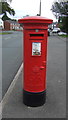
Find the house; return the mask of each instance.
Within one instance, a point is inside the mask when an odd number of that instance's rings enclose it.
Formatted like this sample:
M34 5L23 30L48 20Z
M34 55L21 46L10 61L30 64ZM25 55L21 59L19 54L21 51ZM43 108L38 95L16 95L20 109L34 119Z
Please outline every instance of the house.
M0 29L1 31L4 27L4 25L2 19L0 17Z
M57 27L58 22L53 22L52 25L53 29Z
M5 20L4 23L4 30L22 30L22 28L18 22L16 21L9 20Z

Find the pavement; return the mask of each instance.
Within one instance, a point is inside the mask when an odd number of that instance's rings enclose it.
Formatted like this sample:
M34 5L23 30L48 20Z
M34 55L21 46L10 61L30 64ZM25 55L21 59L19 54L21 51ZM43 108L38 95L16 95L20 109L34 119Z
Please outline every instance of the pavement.
M66 39L56 36L50 36L48 42L48 52L47 69L47 91L46 102L43 106L39 107L27 107L27 106L23 104L22 100L23 98L22 94L23 78L23 70L22 70L17 78L17 79L14 86L7 99L4 100L2 104L2 118L66 118Z
M2 98L2 36L0 36L0 101Z

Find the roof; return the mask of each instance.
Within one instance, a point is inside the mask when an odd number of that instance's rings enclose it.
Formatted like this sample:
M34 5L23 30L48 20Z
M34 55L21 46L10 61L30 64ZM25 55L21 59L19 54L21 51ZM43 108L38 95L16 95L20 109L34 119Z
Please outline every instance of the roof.
M19 24L17 21L8 20L4 20L10 23Z

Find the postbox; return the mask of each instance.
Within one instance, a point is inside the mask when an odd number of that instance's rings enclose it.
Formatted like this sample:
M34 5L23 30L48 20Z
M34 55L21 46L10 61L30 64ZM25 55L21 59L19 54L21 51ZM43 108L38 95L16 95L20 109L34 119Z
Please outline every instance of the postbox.
M52 20L51 19L47 19L43 17L37 16L33 17L26 17L22 19L19 19L18 22L22 24L23 28L23 44L24 42L23 46L24 50L23 54L24 60L23 58L24 64L24 69L23 67L24 72L23 79L24 80L23 83L23 102L25 105L34 107L36 106L40 106L44 104L46 100L46 72L47 56L47 43L48 29L48 25L52 23Z

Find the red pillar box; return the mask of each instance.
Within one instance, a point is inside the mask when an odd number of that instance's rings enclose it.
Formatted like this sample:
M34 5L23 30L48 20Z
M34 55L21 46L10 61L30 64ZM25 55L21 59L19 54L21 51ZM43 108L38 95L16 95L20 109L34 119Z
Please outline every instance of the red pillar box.
M24 50L24 74L23 78L24 76L23 89L23 103L28 106L40 106L44 104L46 99L46 70L47 54L47 41L48 33L47 28L48 30L48 25L52 23L52 20L51 19L47 19L43 17L37 16L35 17L26 17L22 19L19 19L18 22L22 24L23 24L23 34L24 38L23 36L24 46L23 44Z

